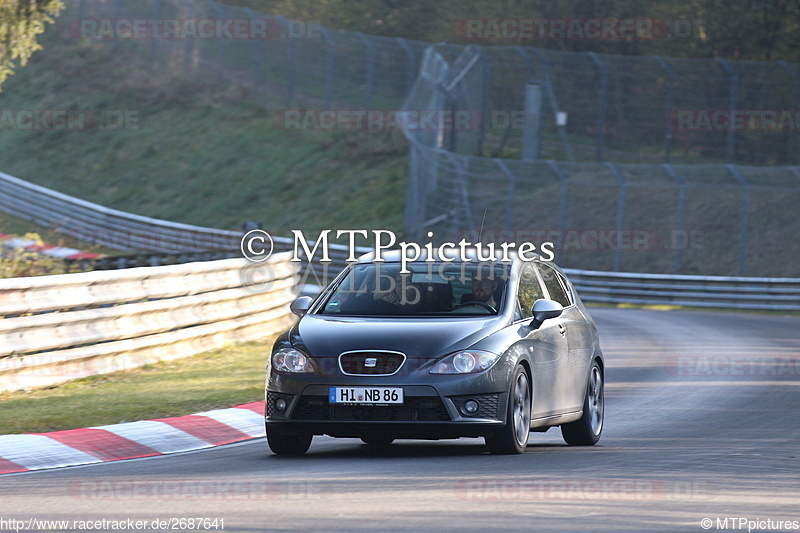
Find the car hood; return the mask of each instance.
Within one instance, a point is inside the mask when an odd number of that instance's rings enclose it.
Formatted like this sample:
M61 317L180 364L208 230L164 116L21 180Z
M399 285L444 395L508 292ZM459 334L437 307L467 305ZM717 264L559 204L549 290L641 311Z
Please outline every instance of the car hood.
M504 316L459 318L386 318L336 317L317 315L307 315L293 328L291 341L293 346L314 357L336 357L343 352L354 350L387 350L405 353L409 358L434 359L453 351L468 348L480 340L504 327L507 321Z

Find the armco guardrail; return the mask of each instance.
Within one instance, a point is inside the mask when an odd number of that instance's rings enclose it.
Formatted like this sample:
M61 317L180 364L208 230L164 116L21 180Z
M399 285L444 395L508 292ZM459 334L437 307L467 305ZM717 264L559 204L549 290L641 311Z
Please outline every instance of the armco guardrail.
M628 303L650 305L671 305L738 309L800 311L800 278L731 277L625 273L565 269L582 299L588 302L615 303Z
M182 224L129 214L88 202L0 173L0 210L45 226L55 227L67 234L116 249L145 251L151 253L122 257L108 257L95 264L98 269L123 269L133 266L154 265L216 259L221 256L238 255L241 233ZM769 310L800 310L800 278L765 278L645 274L567 269L581 296L587 302L681 305L695 307L720 307ZM345 266L348 250L342 246L332 243L329 248L332 262L326 265L316 261L305 264L299 282L311 292L330 281ZM276 251L291 250L294 244L293 239L272 236Z
M241 258L158 267L146 267L115 271L105 271L0 280L0 351L0 391L49 385L81 377L137 367L160 360L168 360L195 354L229 343L255 340L286 327L293 321L287 305L296 297L297 265L289 261L289 254L277 254L264 263L254 264Z
M42 187L0 172L0 211L31 221L43 226L57 228L64 233L84 241L120 250L163 252L225 251L238 250L241 233L177 223L136 215L112 209Z

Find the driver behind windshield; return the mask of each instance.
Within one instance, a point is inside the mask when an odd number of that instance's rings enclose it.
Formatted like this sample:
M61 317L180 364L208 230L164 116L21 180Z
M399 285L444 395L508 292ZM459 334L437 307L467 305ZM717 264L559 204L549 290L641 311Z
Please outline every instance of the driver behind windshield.
M472 292L463 295L461 299L461 305L467 304L471 302L479 302L489 305L494 309L498 308L498 302L495 296L499 284L489 269L482 268L473 273L471 288Z

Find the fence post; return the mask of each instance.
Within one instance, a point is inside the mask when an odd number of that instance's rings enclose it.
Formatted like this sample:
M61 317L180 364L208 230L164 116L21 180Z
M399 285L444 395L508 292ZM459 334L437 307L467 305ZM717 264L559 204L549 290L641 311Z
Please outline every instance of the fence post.
M259 72L261 64L259 50L259 44L263 47L265 42L256 38L251 34L249 37L251 42L252 81L254 90L259 86L260 75L259 77ZM258 13L249 8L244 8L244 11L250 21L259 17Z
M678 184L679 192L679 198L676 216L676 231L685 232L685 213L686 193L687 185L684 179L678 175L671 164L663 164L662 166L673 180ZM673 269L676 274L680 273L682 266L682 256L683 254L681 246L676 246L675 250L674 265ZM675 242L671 238L671 243Z
M619 196L616 226L617 236L616 249L614 261L614 271L619 272L622 266L622 233L624 224L625 206L628 183L613 163L607 162L604 164L612 173L619 182Z
M403 92L404 97L408 95L416 79L417 72L415 67L414 54L411 48L408 44L405 39L398 37L395 39L403 49L406 55L406 86Z
M151 18L153 22L160 21L161 15L160 16L161 11L160 0L153 0L151 8ZM158 50L157 37L154 35L150 35L150 50L151 60L155 60ZM163 27L163 25L153 24L153 26L158 27Z
M800 77L796 70L792 69L786 61L781 60L777 62L789 75L792 78L793 84L791 108L797 110L800 106ZM797 128L791 128L789 132L788 131L789 137L787 144L787 152L786 156L788 165L797 164L797 159L795 155L795 150L797 143Z
M464 221L463 227L467 229L474 229L474 221L472 216L471 207L469 200L469 192L467 183L468 173L465 166L470 157L446 151L443 151L444 155L451 163L453 171L457 175L458 193L455 199L455 203L459 202L462 204L459 209L454 210L455 213L460 213Z
M673 112L674 98L675 72L663 58L659 56L654 56L654 58L664 70L667 76L667 86L665 104L665 114L664 142L665 164L670 164L672 133L672 126L670 114Z
M729 108L731 119L737 110L739 86L740 78L738 72L733 68L727 60L718 57L716 59L723 67L730 77L730 101ZM730 127L727 134L726 162L732 163L735 151L735 129Z
M480 46L476 46L477 51L483 62L482 77L481 114L481 124L478 141L477 154L482 157L486 133L486 126L489 115L489 103L488 103L491 78L491 58L485 54Z
M604 146L604 140L606 121L607 93L608 91L608 71L607 67L598 56L595 52L587 52L600 71L601 78L598 96L598 112L597 121L596 144L596 161L599 162L603 160Z
M546 162L551 170L557 177L561 184L559 211L559 228L563 235L566 231L567 210L568 204L568 187L569 185L567 177L563 173L555 160L547 160Z
M514 212L515 187L516 177L508 168L504 161L498 157L493 160L508 179L508 184L505 213L504 228L507 231L511 231L513 222Z
M542 73L541 78L546 88L553 115L557 116L559 109L554 90L550 79L549 70L549 64L543 55L535 48L528 49L537 57L542 66ZM566 152L568 162L574 162L574 156L566 129L566 125L559 125L557 122L556 126L563 146Z
M524 113L524 127L522 145L522 160L539 160L541 143L541 119L542 95L541 86L537 83L526 83L525 88Z
M367 62L365 76L365 91L364 108L367 110L371 109L371 103L373 88L374 55L373 49L369 41L364 34L360 32L356 32L356 35L364 46L367 52Z
M217 34L218 50L219 57L218 62L220 65L220 71L223 75L223 77L227 77L228 72L228 63L226 59L226 44L224 39L222 39ZM225 15L220 4L212 3L214 11L215 11L219 19L224 19Z
M325 109L329 110L332 109L333 83L333 72L335 59L334 55L335 41L331 33L327 28L320 26L320 31L326 43L326 65L325 88Z
M742 197L740 219L740 239L739 262L739 276L746 276L746 265L748 242L749 208L750 200L750 186L735 166L727 163L726 167L732 176L738 181L742 188Z
M287 76L286 91L287 103L286 105L287 109L291 109L293 105L295 88L296 72L297 59L296 40L290 37L291 35L291 30L289 21L283 16L277 16L278 22L285 27L288 43Z

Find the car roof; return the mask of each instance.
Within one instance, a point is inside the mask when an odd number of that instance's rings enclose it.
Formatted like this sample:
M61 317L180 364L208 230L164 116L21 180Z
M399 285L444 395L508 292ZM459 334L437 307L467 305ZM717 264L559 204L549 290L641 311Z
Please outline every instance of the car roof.
M391 263L400 262L403 258L403 250L387 250L380 253L380 257L384 262ZM479 262L478 256L478 252L476 248L465 248L464 262ZM462 262L459 248L457 246L452 250L446 251L445 258L453 258L455 262ZM359 257L356 263L370 263L375 261L377 256L375 252L370 252ZM407 259L407 263L419 262L428 260L429 255L426 249L422 248L418 258L413 260ZM510 250L507 255L509 262L521 261L516 251ZM503 255L502 250L496 249L492 257L491 261L500 262ZM433 247L434 252L431 261L439 262L442 258L438 253L438 247ZM488 250L483 249L480 255L485 258L488 254ZM534 260L541 260L538 254L532 253Z

